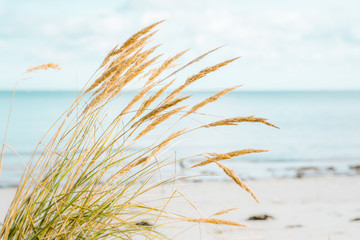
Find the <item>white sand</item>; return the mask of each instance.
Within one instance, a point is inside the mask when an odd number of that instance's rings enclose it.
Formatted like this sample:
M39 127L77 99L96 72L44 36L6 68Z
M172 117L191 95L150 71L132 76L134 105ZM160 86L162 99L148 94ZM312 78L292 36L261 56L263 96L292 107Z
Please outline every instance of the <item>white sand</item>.
M208 226L201 224L202 234L199 233L199 224L187 224L193 227L181 235L176 239L226 239L239 240L243 239L290 240L313 240L326 239L337 240L355 240L360 239L360 221L351 221L352 219L360 217L360 176L334 176L297 179L270 179L247 181L261 201L261 206L252 200L248 194L231 182L212 182L182 183L177 188L195 203L205 217L221 210L234 207L240 208L234 212L216 217L224 219L236 221L249 226L244 229L236 227ZM14 193L14 189L0 189L0 219L3 219L4 215ZM194 211L189 207L184 207L185 199L177 199L168 207L188 214ZM260 221L248 221L247 218L257 214L267 214L273 216L274 220ZM169 228L165 231L173 235L181 230ZM173 186L167 186L163 191L168 192L173 190ZM192 213L193 217L200 217L196 213Z

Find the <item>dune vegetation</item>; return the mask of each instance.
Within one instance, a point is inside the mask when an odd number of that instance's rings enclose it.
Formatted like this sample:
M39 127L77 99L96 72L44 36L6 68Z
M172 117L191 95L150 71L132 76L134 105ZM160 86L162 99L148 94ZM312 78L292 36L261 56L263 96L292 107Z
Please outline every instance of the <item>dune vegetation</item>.
M183 65L175 64L187 51L182 51L172 57L164 58L162 54L157 54L158 46L149 46L158 22L139 31L121 45L116 45L107 55L99 68L78 95L73 104L62 115L48 132L48 136L41 140L28 164L0 231L0 239L139 239L169 239L161 231L164 226L179 221L193 223L230 225L244 227L240 223L224 220L218 216L194 218L167 211L166 206L154 206L147 202L142 201L142 196L154 189L190 177L184 173L193 168L200 168L209 164L217 165L220 173L226 175L258 201L251 189L237 176L236 172L225 165L225 161L245 154L265 152L259 149L243 149L225 153L199 153L196 157L203 160L170 176L164 177L159 176L160 170L195 157L193 156L179 159L162 153L168 148L173 141L189 133L199 130L231 125L231 127L247 122L264 124L275 127L265 119L252 116L235 116L231 118L219 119L190 128L178 129L174 126L189 117L195 117L199 110L240 86L226 88L200 102L191 102L191 96L184 92L190 85L236 60L236 57L203 69L184 79L176 79L177 74L202 59L217 49L212 50ZM130 101L125 103L121 100L128 86L135 83L140 86ZM59 68L55 63L32 68L28 71ZM160 126L166 127L160 138L151 138L152 134ZM137 143L148 135L152 141L145 147L140 147ZM170 202L175 194L171 195L162 197Z

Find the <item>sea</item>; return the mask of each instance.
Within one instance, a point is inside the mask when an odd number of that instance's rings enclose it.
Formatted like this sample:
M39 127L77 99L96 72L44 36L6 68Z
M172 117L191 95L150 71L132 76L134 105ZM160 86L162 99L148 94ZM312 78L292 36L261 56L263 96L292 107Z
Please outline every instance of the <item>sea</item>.
M187 124L204 124L211 119L218 120L222 118L238 116L253 116L266 118L281 129L274 128L258 123L244 123L237 126L229 126L203 130L186 136L173 144L167 152L176 153L177 157L188 156L204 152L217 152L221 153L248 148L265 149L270 152L251 154L224 161L226 165L234 169L242 178L249 179L265 178L302 177L309 175L320 176L330 174L358 174L360 163L360 91L237 91L229 94L204 108L205 118L201 115L192 115ZM6 127L8 131L2 170L0 177L0 187L17 186L24 171L26 164L39 141L49 128L71 104L78 93L70 91L16 91L12 108L11 107L12 91L0 91L0 141L3 142ZM214 166L210 166L195 173L205 175L205 179L220 179L225 176ZM184 94L191 94L195 101L200 101L216 93L211 91L192 91ZM134 92L130 92L123 97L125 102L133 96ZM189 159L185 167L195 163L196 159ZM145 147L148 142L139 142L138 148ZM10 108L11 112L9 125L7 125Z

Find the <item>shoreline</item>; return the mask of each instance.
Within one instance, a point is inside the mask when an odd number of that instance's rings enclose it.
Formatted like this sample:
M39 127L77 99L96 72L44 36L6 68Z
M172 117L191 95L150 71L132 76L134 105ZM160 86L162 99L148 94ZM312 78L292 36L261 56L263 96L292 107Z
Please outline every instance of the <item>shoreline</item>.
M181 181L176 184L175 188L182 193L198 207L203 216L207 217L218 211L235 207L240 209L224 215L215 216L219 218L236 221L247 226L245 229L236 227L192 224L185 226L194 226L175 239L201 239L199 233L199 227L205 230L201 233L202 239L252 239L264 239L268 240L277 239L306 239L310 240L323 239L339 240L344 239L357 239L360 232L360 221L351 221L360 217L360 175L337 175L335 176L325 176L294 178L281 178L246 180L246 182L252 189L260 200L261 204L257 204L246 192L235 184L228 181L211 181L191 182ZM16 188L0 188L0 222L2 222ZM151 197L160 196L174 190L174 186L170 184L161 189L156 190ZM200 217L189 204L181 209L183 213L192 217ZM248 220L251 216L267 214L274 219L252 221ZM184 201L177 200L169 205L169 209L179 210L179 206L184 206ZM178 233L181 229L165 228L165 232L171 237Z
M264 163L266 162L241 162L241 171L237 171L239 176L242 180L259 180L274 179L301 178L316 177L339 176L360 176L360 162L357 160L350 163L348 162L336 164L320 164L316 161L311 164L307 162L287 162L281 162L280 165L274 166L274 162ZM201 182L222 181L226 181L228 178L224 175L215 167L196 172L190 173L195 176L198 175L202 177L187 178L186 182ZM2 181L0 181L0 189L5 188L16 188L19 186L13 182L20 181L12 176L7 176L8 173L2 173ZM4 182L3 178L10 178L11 180L7 182ZM229 166L236 170L238 170L237 166L230 165Z

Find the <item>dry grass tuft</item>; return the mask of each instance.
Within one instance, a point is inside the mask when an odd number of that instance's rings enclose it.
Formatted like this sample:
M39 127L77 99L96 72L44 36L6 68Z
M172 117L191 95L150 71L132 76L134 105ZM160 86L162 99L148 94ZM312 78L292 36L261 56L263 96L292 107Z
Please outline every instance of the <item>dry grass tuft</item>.
M179 214L169 212L165 209L175 193L165 197L167 203L162 206L153 206L151 202L142 202L142 196L148 192L183 178L188 169L165 178L161 176L160 170L191 158L177 159L165 155L165 151L171 142L188 133L204 128L238 124L242 122L259 122L276 128L264 118L248 117L238 117L225 119L192 128L177 129L175 125L186 117L240 86L225 89L197 103L191 102L192 96L184 95L184 90L197 81L238 59L230 59L206 68L191 76L178 85L174 78L176 74L218 49L211 50L183 65L171 70L186 50L162 61L162 54L157 53L159 46L148 47L149 42L156 32L154 28L161 22L157 22L139 31L121 45L116 45L107 55L99 68L72 104L48 132L53 134L46 144L44 150L39 151L39 146L43 144L46 138L41 139L30 160L0 231L0 238L12 240L25 239L35 240L56 239L137 239L142 236L148 239L165 239L161 232L164 222L170 224L172 220L179 221ZM193 167L201 167L214 162L237 184L251 194L254 199L258 201L251 189L238 177L235 172L218 161L246 154L264 152L264 150L247 149L225 153L199 154L207 159ZM245 227L235 222L210 218L201 218L181 217L180 220L185 222L227 225ZM142 86L132 99L127 102L121 98L125 93L126 87L132 84ZM43 69L60 69L58 64L47 64L31 68L27 72ZM157 138L149 135L160 126L171 126ZM152 141L144 147L138 142L149 136ZM153 222L153 226L144 226L143 222ZM214 214L219 216L233 209Z

